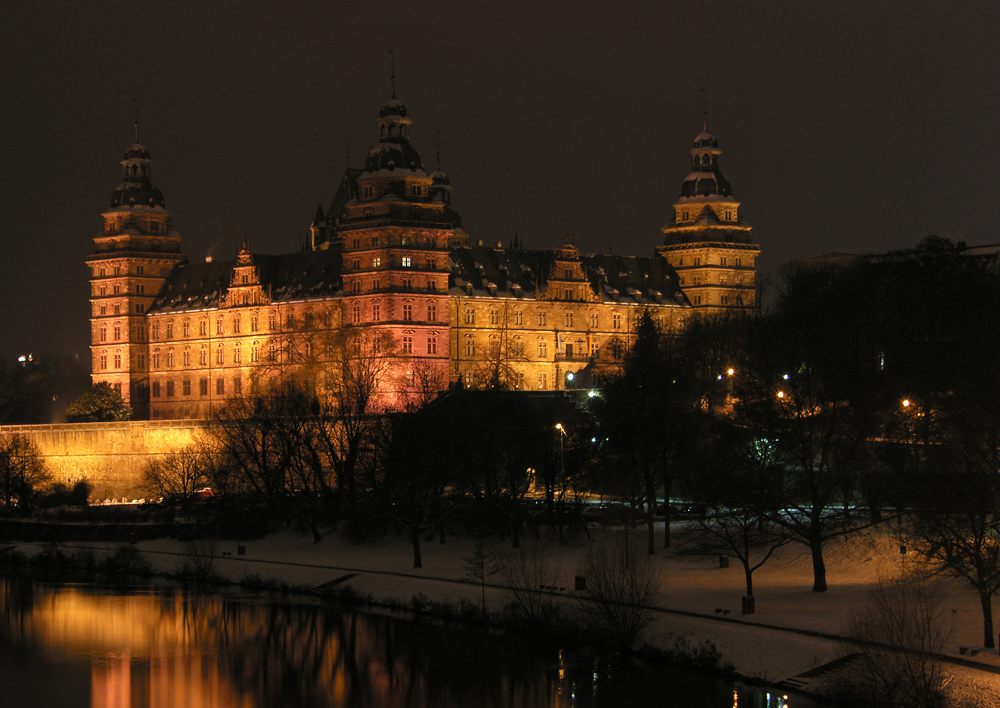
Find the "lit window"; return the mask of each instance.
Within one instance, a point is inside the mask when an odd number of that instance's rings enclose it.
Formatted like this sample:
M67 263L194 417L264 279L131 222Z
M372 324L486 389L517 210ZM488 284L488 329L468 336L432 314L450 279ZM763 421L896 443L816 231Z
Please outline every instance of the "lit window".
M401 259L401 263L402 267L407 268L411 267L412 263L412 258L409 256L403 256Z
M376 268L380 267L381 263L381 258L379 257L373 257L372 260L372 268Z

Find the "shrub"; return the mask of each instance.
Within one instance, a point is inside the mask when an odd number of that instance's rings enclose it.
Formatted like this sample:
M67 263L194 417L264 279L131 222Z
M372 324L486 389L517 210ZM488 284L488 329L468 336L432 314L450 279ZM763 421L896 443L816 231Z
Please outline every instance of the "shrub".
M118 547L114 554L106 559L103 563L99 565L100 569L112 575L123 577L133 577L144 576L152 574L151 565L136 547L129 545L123 545Z

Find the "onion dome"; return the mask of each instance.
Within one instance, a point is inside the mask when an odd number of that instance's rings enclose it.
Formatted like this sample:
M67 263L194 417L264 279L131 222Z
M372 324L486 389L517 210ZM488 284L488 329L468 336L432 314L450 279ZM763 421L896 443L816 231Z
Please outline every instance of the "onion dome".
M365 165L365 172L405 170L411 172L424 172L421 158L409 141L408 131L412 121L408 116L405 106L394 96L381 107L377 121L379 125L379 142L369 151Z
M721 198L733 199L731 185L721 172L719 165L719 156L722 152L716 137L707 131L707 117L706 124L703 131L694 140L693 147L690 152L692 159L692 170L686 178L681 189L681 201L688 199Z
M160 190L151 183L151 163L149 151L142 145L134 142L125 152L124 157L121 163L123 167L123 181L111 195L111 208L127 208L147 210L152 209L163 209L165 205L164 199Z

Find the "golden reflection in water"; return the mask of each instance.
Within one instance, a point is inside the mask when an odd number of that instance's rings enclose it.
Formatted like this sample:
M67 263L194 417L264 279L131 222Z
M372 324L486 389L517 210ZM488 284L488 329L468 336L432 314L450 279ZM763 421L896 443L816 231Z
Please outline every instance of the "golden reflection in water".
M57 649L90 658L92 708L266 708L277 705L379 706L385 708L419 706L519 706L525 708L564 708L576 703L561 659L552 671L509 672L501 665L505 661L489 641L481 645L441 640L441 627L368 615L342 614L315 607L296 607L176 591L141 594L112 594L84 586L53 589L37 585L18 611L12 611L11 585L0 581L0 601L5 609L2 639Z

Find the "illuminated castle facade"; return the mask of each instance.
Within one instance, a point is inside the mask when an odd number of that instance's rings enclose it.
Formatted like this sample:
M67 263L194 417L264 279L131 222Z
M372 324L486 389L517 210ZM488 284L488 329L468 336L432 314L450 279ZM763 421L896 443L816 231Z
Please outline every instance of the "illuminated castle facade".
M270 378L342 360L345 348L374 347L386 358L379 385L383 404L398 408L453 385L549 391L578 386L614 363L627 346L638 316L648 308L664 331L674 331L695 314L754 307L756 244L719 164L719 142L705 130L693 142L692 167L653 256L581 255L568 234L554 250L526 250L519 244L487 246L469 237L451 203L451 183L440 169L428 175L408 136L412 120L395 96L378 113L379 142L370 150L363 169L347 169L329 209L317 209L307 251L277 256L256 254L245 244L234 261L192 263L183 255L161 192L152 184L149 152L137 142L124 153L122 183L115 191L90 258L93 383L107 382L120 391L139 418L200 418L232 396L240 396Z

